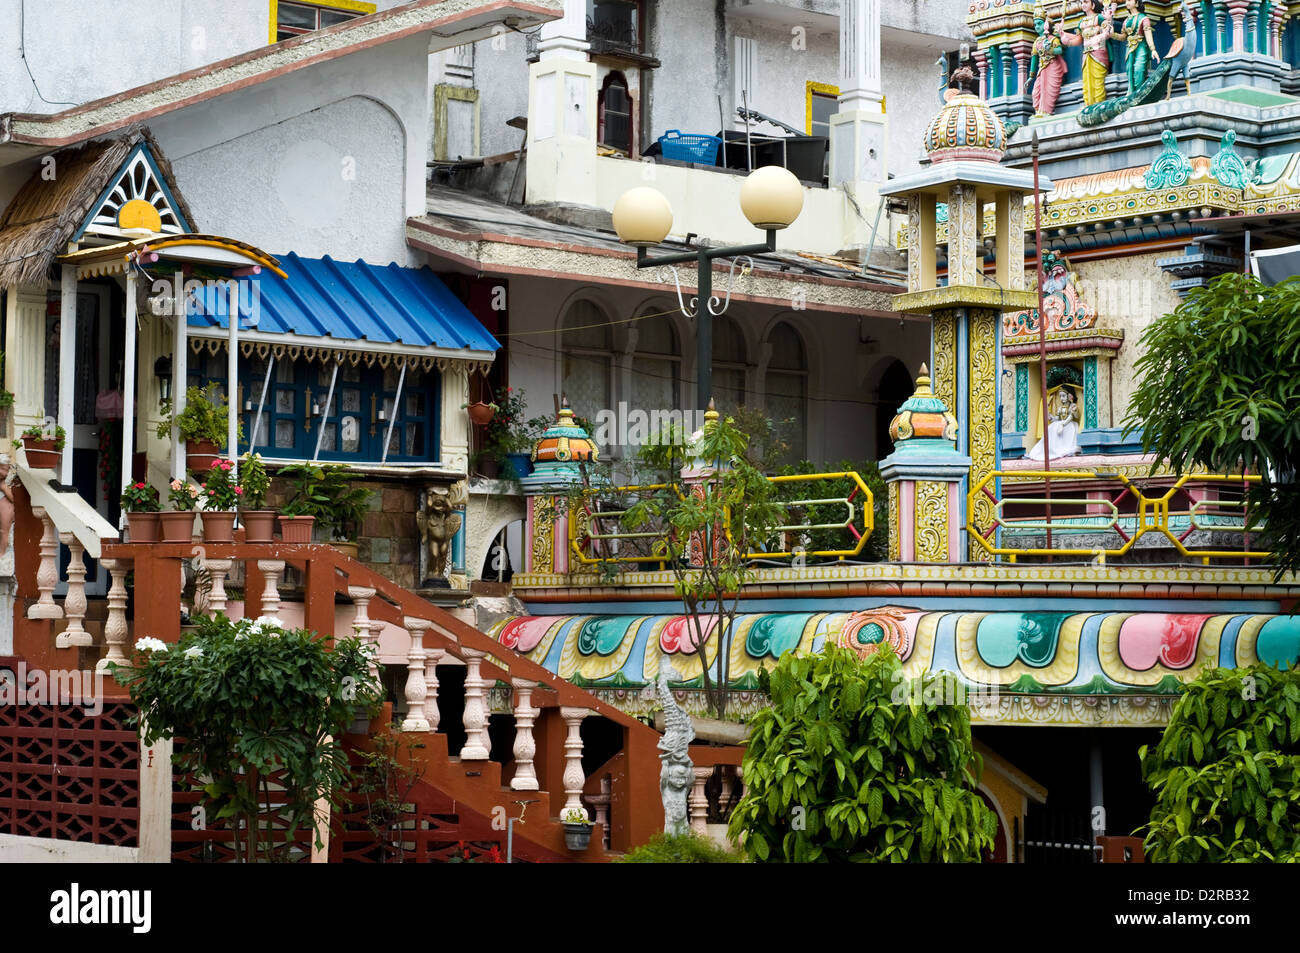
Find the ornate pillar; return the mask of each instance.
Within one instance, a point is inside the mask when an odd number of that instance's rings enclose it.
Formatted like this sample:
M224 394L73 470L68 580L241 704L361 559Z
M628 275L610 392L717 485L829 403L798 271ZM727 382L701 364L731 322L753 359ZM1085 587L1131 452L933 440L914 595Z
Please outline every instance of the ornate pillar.
M707 822L708 802L705 787L713 772L713 766L693 766L693 784L688 800L690 827L693 832L702 836L707 834Z
M93 639L84 628L83 623L87 607L84 582L86 573L84 558L84 548L78 539L71 533L59 533L59 540L69 548L70 558L67 570L67 591L64 601L64 615L68 623L65 631L56 637L56 648L87 646L93 644Z
M1032 42L1025 40L1019 40L1009 44L1017 66L1016 94L1021 95L1025 94L1029 67L1032 55Z
M977 94L982 98L988 98L989 94L988 73L988 54L987 50L977 50L972 53L976 64L977 78Z
M488 760L490 753L490 741L487 728L488 714L485 696L485 683L480 674L481 663L487 653L462 646L460 652L466 664L466 675L464 685L464 698L463 723L467 738L460 754L461 760Z
M948 285L973 285L982 284L982 209L978 201L975 185L957 182L950 185L948 201Z
M208 608L212 614L227 612L228 595L225 589L225 581L233 565L233 559L205 559L204 563L208 570L211 578L211 588L208 598Z
M432 625L429 621L405 616L404 625L410 636L410 645L408 656L408 674L403 695L407 702L407 714L400 729L405 732L426 732L430 730L430 725L424 714L427 687L425 679L425 655L422 644L424 631Z
M264 577L264 590L261 597L261 616L279 622L280 596L278 590L278 581L282 577L286 563L282 560L257 560L257 567Z
M1227 0L1226 4L1232 21L1233 34L1232 51L1239 53L1246 52L1246 38L1245 34L1246 26L1246 15L1250 5L1250 0Z
M1001 69L1001 85L999 93L1003 97L1011 95L1012 85L1012 65L1013 59L1010 44L1002 44L997 47Z
M534 762L536 747L533 731L535 720L539 712L530 705L532 693L537 683L527 679L513 678L512 683L518 694L518 700L514 709L515 725L515 738L513 748L513 755L515 762L515 772L510 784L511 790L539 790L539 783L536 776Z
M425 674L426 692L424 708L425 719L428 723L430 731L436 731L440 724L440 710L438 704L438 694L439 684L436 669L438 664L446 654L443 649L431 648L426 650L425 667Z
M464 408L468 398L468 365L463 361L454 360L448 362L441 371L442 394L441 398L439 459L450 469L458 471L467 471L469 459L469 420Z
M580 733L581 721L591 713L586 708L562 706L559 712L566 726L566 737L564 742L565 766L562 778L565 800L561 813L562 818L571 811L579 812L587 819L589 815L581 800L581 793L586 779L582 767L583 742Z
M376 658L378 646L372 632L372 621L368 615L368 606L375 593L374 588L349 586L347 592L356 607L356 611L352 626L357 637L365 644L372 644L374 649L371 654L368 665L369 671L372 677L378 677L378 663Z
M33 506L33 513L43 526L43 533L39 546L40 560L36 576L36 581L39 594L37 602L29 607L27 614L28 619L59 619L63 617L63 609L54 602L53 592L58 582L58 539L54 525L44 508Z
M123 648L128 638L128 626L126 618L127 592L125 586L125 580L128 570L126 561L103 559L100 564L110 572L111 584L107 597L108 607L108 614L104 629L107 654L96 665L96 672L106 672L110 664L115 663L125 665L128 661Z

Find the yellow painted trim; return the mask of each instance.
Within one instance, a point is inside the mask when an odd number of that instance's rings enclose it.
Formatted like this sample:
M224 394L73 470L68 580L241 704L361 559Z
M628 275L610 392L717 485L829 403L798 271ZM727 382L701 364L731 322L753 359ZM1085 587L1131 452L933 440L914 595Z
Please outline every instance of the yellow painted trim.
M807 135L812 135L812 104L814 94L819 94L833 96L838 96L840 91L838 87L834 85L807 81L805 95L806 105L806 115L805 131Z
M182 235L168 240L149 243L149 247L154 250L165 248L174 245L196 245L221 249L237 253L245 256L273 272L283 279L287 279L287 274L270 257L247 246L213 239L187 237Z
M329 0L329 2L318 2L318 0L291 0L293 2L316 7L354 12L364 15L375 13L377 9L376 4L354 0ZM278 0L269 0L269 43L274 45L277 41L278 29Z

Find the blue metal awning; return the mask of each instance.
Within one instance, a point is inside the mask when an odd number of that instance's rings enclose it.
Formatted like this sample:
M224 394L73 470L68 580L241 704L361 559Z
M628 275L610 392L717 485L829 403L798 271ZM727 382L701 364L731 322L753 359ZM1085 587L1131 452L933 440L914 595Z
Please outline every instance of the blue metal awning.
M474 352L479 355L492 355L501 345L430 269L385 265L306 258L291 252L278 258L287 280L265 270L242 286L239 300L241 340L294 336L296 343L365 349L367 343L384 350L412 353L443 352ZM192 335L223 336L227 328L228 294L211 281L188 298L187 323Z

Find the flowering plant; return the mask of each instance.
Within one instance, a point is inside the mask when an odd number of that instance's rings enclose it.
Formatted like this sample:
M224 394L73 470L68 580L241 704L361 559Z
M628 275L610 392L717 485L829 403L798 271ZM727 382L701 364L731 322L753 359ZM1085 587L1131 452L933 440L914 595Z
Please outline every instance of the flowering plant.
M232 477L233 464L227 459L214 460L206 476L203 496L205 509L223 511L234 510L242 498L243 490Z
M532 450L535 437L534 430L526 416L527 401L522 388L505 387L498 389L494 403L496 412L485 428L482 453L500 463L504 463L506 456L512 453L526 453Z
M128 486L121 496L121 508L127 512L146 513L159 511L161 507L158 492L153 486L143 482L134 482Z
M239 474L239 485L243 492L243 504L246 509L258 510L263 508L269 488L269 479L260 454L246 452L241 458Z
M191 511L195 509L200 492L199 488L195 484L174 478L169 484L170 490L168 496L169 503L175 511Z

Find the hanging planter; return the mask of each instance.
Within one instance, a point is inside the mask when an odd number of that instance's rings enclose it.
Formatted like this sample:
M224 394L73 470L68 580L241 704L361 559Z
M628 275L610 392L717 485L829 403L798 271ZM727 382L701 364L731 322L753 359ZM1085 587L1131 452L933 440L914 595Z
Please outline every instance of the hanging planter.
M210 440L186 441L186 454L187 470L201 476L207 473L213 463L221 458L220 447L214 442Z
M491 421L496 412L495 406L491 404L480 401L467 405L466 409L471 422L477 426L484 426Z
M28 428L21 436L22 443L28 466L34 469L48 469L53 470L59 467L66 440L65 430L61 427L56 427L53 432L42 429L39 425Z

